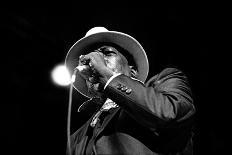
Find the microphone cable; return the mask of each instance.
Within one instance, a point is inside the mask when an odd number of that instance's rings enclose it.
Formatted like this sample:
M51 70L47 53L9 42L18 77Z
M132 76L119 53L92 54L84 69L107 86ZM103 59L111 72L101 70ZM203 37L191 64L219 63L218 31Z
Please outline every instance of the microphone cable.
M70 140L71 136L71 131L70 133L71 127L71 115L72 105L72 101L73 87L74 87L73 83L75 82L76 74L77 70L75 69L71 79L70 87L69 92L69 100L68 109L67 124L67 151L68 155L71 155L71 138Z

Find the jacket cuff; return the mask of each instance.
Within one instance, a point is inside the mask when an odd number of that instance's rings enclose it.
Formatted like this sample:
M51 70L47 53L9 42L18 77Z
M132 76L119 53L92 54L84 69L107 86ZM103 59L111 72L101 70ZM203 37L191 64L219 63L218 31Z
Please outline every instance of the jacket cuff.
M110 77L110 78L106 83L104 87L104 91L105 89L113 79L122 74L123 73L118 73L114 75Z
M142 95L137 95L144 91L144 85L142 82L135 80L134 80L127 76L123 74L121 74L107 81L110 82L106 86L104 90L104 94L115 102L120 103L120 102L123 103L126 101L141 102L139 101L143 98L139 98L137 97Z

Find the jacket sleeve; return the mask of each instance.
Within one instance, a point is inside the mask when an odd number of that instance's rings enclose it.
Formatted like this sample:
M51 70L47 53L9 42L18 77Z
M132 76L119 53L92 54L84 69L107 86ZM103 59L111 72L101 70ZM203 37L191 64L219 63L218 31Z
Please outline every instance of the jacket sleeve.
M143 125L150 128L155 128L153 129L168 127L171 125L180 123L185 120L192 116L195 111L191 95L191 91L188 85L186 76L180 71L174 68L167 68L159 74L149 80L146 85L139 81L131 79L131 78L124 75L120 75L116 77L109 83L104 91L107 97L111 99L116 102L119 106L129 113L133 118Z

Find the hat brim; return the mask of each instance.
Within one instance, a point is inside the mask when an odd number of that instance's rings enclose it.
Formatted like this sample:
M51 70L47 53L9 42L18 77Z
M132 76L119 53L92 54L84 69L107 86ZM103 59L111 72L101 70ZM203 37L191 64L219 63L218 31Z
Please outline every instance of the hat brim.
M66 55L65 64L68 70L71 75L73 74L74 70L78 65L79 56L84 55L90 52L91 47L98 44L103 43L113 43L119 46L129 53L131 56L132 54L138 73L138 77L136 78L144 83L146 79L149 71L149 66L147 56L143 48L137 40L127 34L115 31L108 31L106 32L101 32L86 36L77 41L70 49ZM83 95L89 98L94 97L89 94L86 84L86 81L78 74L77 73L75 82L73 84L75 89Z

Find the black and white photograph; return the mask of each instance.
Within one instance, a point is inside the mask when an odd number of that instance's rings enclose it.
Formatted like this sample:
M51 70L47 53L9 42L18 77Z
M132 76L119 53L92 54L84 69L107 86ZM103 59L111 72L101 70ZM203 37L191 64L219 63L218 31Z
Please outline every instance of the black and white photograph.
M21 5L19 4L1 6L0 14L1 46L1 74L2 84L0 110L0 140L0 155L126 155L220 155L226 154L226 140L229 136L230 116L229 83L228 77L230 71L226 54L229 50L225 49L227 32L225 23L230 19L225 16L226 9L221 8L219 4L170 2L162 3L155 2L143 3L134 1L133 3L111 1L102 4L97 2L62 2Z

